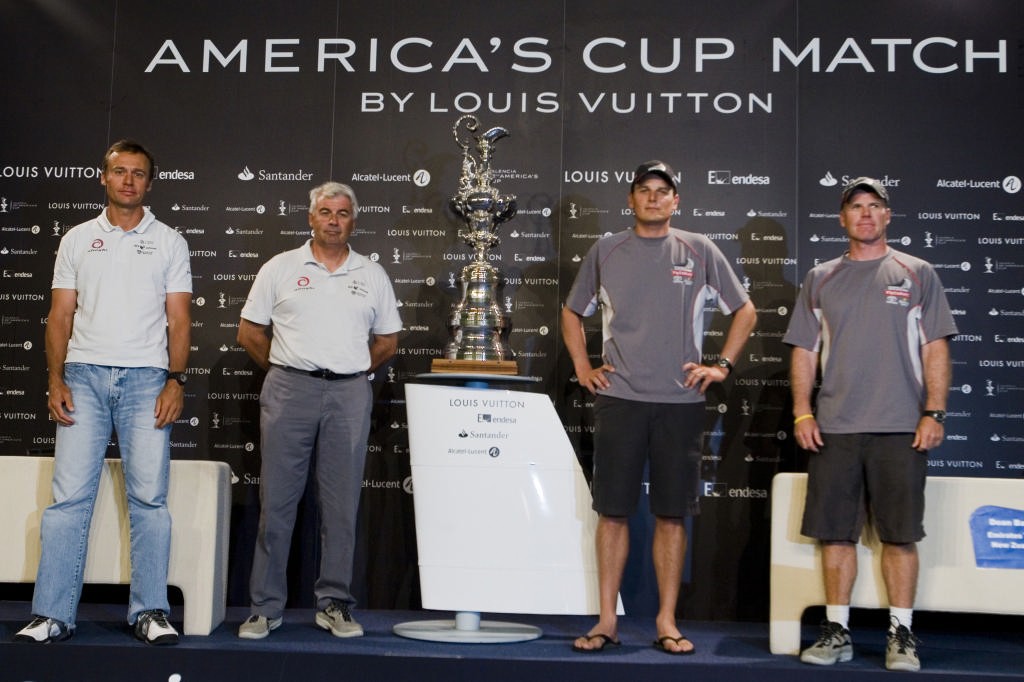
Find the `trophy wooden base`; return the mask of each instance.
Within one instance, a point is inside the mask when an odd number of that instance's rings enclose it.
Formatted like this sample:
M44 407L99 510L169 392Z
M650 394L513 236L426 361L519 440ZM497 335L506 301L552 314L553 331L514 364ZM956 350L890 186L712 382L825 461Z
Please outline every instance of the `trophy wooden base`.
M436 358L432 360L431 371L438 373L474 373L504 375L518 375L518 369L517 362L513 360L456 360Z

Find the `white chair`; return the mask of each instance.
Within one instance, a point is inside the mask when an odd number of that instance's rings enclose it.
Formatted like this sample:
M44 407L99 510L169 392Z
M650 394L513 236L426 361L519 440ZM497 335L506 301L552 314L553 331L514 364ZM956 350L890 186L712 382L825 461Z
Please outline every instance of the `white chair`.
M226 462L190 461L171 461L168 503L173 522L168 583L182 590L184 606L184 635L207 635L224 620L226 607L227 569L231 496L231 472ZM51 485L53 470L53 457L0 456L0 532L0 582L22 583L35 581L40 554L40 526L43 510L52 502ZM103 468L92 524L84 578L86 583L125 584L130 583L129 528L123 473L120 460L109 459Z

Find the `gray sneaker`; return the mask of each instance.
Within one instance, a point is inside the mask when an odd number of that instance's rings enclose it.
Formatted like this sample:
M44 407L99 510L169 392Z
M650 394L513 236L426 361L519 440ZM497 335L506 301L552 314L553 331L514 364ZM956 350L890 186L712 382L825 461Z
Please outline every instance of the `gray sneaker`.
M853 658L853 651L852 642L849 630L834 622L824 620L821 625L821 633L817 641L810 647L801 652L800 658L801 662L817 665L831 665L837 662L847 662Z
M20 642L38 643L42 644L62 641L72 637L74 629L56 619L41 617L35 617L31 622L14 635L13 640Z
M318 626L329 631L335 636L341 638L357 637L364 636L363 628L353 619L348 605L339 601L333 601L328 607L316 613L315 621Z
M886 662L886 669L894 671L919 671L921 666L916 650L919 641L906 626L899 625L894 630L890 630L887 637Z
M262 639L267 637L271 632L279 627L283 621L282 617L268 619L267 617L254 614L241 624L238 630L238 637L244 639Z

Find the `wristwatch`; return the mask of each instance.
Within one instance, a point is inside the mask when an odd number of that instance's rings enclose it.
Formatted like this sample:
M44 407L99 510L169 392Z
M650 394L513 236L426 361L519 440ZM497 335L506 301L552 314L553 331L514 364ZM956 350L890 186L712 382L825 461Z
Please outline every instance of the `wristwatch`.
M722 355L717 362L717 365L722 368L727 370L731 374L733 370L733 365L729 359Z
M168 372L168 380L174 379L180 385L184 386L186 383L188 378L186 373L184 371L180 372Z
M943 410L925 410L922 412L922 416L930 417L939 423L943 424L946 418L946 412Z

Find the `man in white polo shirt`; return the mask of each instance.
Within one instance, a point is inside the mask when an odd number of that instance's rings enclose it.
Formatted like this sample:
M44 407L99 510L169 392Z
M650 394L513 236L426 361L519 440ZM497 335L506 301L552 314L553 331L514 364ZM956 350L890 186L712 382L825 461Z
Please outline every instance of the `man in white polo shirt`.
M373 396L366 374L391 358L397 350L397 335L402 327L391 282L383 268L355 251L347 243L355 225L359 205L351 187L330 181L310 191L309 222L313 236L304 246L276 255L260 269L241 313L238 342L267 373L261 393L261 512L250 583L251 615L239 628L238 637L259 640L281 625L287 597L286 571L297 505L304 492L315 450L315 476L320 519L321 561L314 587L317 625L338 637L361 637L363 630L350 613L355 601L351 593L356 524L370 424Z
M131 582L128 621L136 637L149 644L177 644L179 635L168 622L167 579L172 523L167 506L171 425L182 411L190 335L191 275L187 243L176 231L156 219L142 204L151 187L155 166L151 153L135 141L122 140L112 145L105 154L101 182L105 186L108 205L102 214L69 230L59 243L45 338L48 373L48 409L56 427L53 487L54 503L44 511L41 524L41 553L32 606L34 620L15 635L17 641L48 643L72 637L83 578L91 516L113 424L124 468L131 533Z

